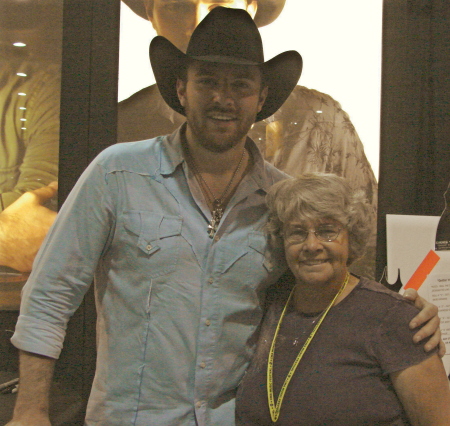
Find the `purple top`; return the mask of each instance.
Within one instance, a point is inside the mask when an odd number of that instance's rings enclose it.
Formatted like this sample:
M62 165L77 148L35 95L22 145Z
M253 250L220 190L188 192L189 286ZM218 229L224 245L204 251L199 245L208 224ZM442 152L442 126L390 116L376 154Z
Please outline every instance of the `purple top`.
M408 323L419 311L399 295L379 284L363 277L353 291L341 302L331 309L303 357L286 391L277 425L287 425L300 424L309 426L330 424L334 426L387 425L410 425L393 387L389 374L419 363L433 354L425 353L422 344L416 346L412 340L413 331L409 330ZM278 293L268 312L263 324L256 354L242 382L236 398L237 425L272 425L268 408L266 380L268 354L277 323L290 291L287 287ZM307 316L297 313L292 307L286 311L276 342L274 364L274 396L276 401L285 378L304 342L309 335L318 316Z

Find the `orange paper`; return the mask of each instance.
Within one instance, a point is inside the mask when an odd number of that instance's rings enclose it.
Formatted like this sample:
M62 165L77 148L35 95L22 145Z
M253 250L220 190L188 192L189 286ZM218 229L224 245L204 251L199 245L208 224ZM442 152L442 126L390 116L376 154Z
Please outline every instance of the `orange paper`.
M426 279L437 263L440 258L432 249L429 252L416 270L411 277L404 287L405 290L409 288L414 288L412 289L418 290Z

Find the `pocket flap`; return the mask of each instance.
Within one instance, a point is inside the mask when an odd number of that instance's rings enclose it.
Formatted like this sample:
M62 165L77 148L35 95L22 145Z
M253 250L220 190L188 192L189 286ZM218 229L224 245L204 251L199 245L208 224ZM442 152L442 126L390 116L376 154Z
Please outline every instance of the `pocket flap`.
M161 239L164 238L182 234L181 233L182 225L182 219L178 217L170 216L172 217L164 216L160 224L159 232L159 236Z
M166 216L150 211L128 211L124 213L124 227L139 237L137 246L142 250L148 254L150 254L158 250L160 248L157 240L181 234L182 222L182 218L175 216Z
M264 234L260 232L253 232L255 231L248 233L248 245L255 250L260 253L264 255L266 250L267 242L266 238Z

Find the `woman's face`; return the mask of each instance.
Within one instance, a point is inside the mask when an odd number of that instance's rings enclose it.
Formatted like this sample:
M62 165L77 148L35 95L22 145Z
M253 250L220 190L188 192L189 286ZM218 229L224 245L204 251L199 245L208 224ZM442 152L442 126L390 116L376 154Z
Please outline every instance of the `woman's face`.
M286 224L283 229L284 235L284 245L287 263L290 269L298 281L312 285L324 285L342 282L347 272L347 263L349 251L348 231L339 222L329 219L323 219L313 222L309 222L292 221ZM338 237L333 241L322 241L320 237L326 238L333 235L338 230ZM306 234L306 239L302 241Z

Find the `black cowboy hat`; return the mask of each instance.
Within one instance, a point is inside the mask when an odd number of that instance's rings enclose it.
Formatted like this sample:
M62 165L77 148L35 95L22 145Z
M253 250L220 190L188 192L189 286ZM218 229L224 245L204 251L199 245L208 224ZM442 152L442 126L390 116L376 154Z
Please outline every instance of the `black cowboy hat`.
M257 12L254 19L257 26L260 27L267 25L274 21L280 14L284 6L286 0L258 0ZM138 15L144 19L148 19L148 18L144 2L146 0L121 0L128 6Z
M220 7L216 7L203 19L194 31L185 54L164 37L158 36L151 41L150 48L150 59L156 81L161 94L164 99L170 107L185 116L184 108L179 101L176 89L176 83L187 63L190 59L211 62L244 65L258 65L263 73L264 82L268 87L268 95L262 109L256 116L256 121L262 120L274 114L281 106L296 86L302 70L302 59L299 53L295 51L288 51L280 54L264 63L263 47L261 37L257 28L250 15L245 10Z

